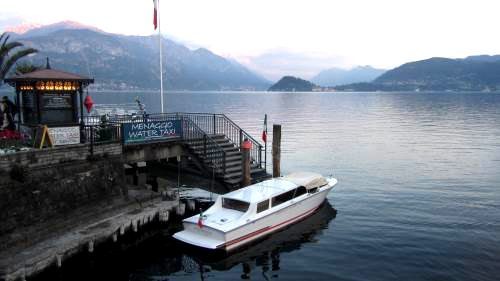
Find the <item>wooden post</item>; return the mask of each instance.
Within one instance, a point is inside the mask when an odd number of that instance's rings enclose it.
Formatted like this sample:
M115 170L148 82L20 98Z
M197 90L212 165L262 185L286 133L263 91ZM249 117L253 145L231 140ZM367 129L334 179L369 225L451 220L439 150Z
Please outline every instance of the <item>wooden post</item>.
M277 124L273 124L273 141L272 146L273 168L273 177L280 177L281 175L280 167L281 145L281 125Z
M241 147L242 159L242 179L241 186L244 187L250 185L251 181L250 168L250 155L251 145L252 147L251 141L250 143L246 138Z

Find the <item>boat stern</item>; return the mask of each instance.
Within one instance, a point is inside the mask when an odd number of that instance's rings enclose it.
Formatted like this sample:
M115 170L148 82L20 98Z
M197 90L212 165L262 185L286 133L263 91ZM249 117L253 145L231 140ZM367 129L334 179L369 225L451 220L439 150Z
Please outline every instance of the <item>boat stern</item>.
M224 233L220 231L207 226L201 226L201 227L196 224L190 223L184 223L184 230L176 233L172 236L176 239L185 243L208 249L219 249L225 245Z

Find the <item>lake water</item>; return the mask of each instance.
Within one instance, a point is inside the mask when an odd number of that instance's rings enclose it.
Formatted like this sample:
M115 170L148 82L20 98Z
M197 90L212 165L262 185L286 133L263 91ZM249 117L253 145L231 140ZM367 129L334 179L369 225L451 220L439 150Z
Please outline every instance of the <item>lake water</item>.
M110 280L234 280L244 278L259 280L279 279L284 280L498 280L500 273L500 94L492 93L243 93L239 92L205 93L167 93L165 102L167 111L206 112L224 113L256 137L260 136L264 114L268 113L270 137L273 123L282 124L282 173L301 170L313 171L337 177L340 182L328 196L328 203L315 216L289 229L222 261L210 262L201 261L173 244L170 238L164 237L154 243L147 242L138 250L124 256L112 273L86 271L78 276L93 277L104 274ZM132 103L136 93L93 93L95 103ZM158 93L144 93L140 95L149 112L159 112ZM338 211L336 218L332 213L332 206Z

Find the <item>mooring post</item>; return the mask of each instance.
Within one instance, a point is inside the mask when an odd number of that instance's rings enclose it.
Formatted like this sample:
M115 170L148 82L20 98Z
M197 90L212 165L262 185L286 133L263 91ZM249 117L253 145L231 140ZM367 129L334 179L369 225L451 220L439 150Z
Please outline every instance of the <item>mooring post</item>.
M88 251L89 253L93 253L94 251L94 240L90 240L88 243Z
M62 266L62 254L56 254L56 264L57 268L61 268Z
M272 147L273 169L273 177L280 177L281 174L280 169L281 144L281 125L279 124L273 124L273 136Z
M252 147L252 143L247 139L245 139L242 144L241 148L242 158L242 184L241 182L242 187L244 187L250 185L251 181L250 170L250 151Z

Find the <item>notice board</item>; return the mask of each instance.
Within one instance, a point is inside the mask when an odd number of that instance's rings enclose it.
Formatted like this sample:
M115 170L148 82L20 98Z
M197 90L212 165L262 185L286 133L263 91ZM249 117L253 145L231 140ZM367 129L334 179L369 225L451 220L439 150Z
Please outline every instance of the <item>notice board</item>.
M148 121L144 122L122 123L122 136L124 144L143 143L155 141L164 140L172 138L178 138L182 137L182 126L181 120L171 120L167 121Z
M53 145L58 146L64 145L79 144L80 142L80 127L78 126L72 126L68 127L52 127L48 128L49 133L53 142Z

